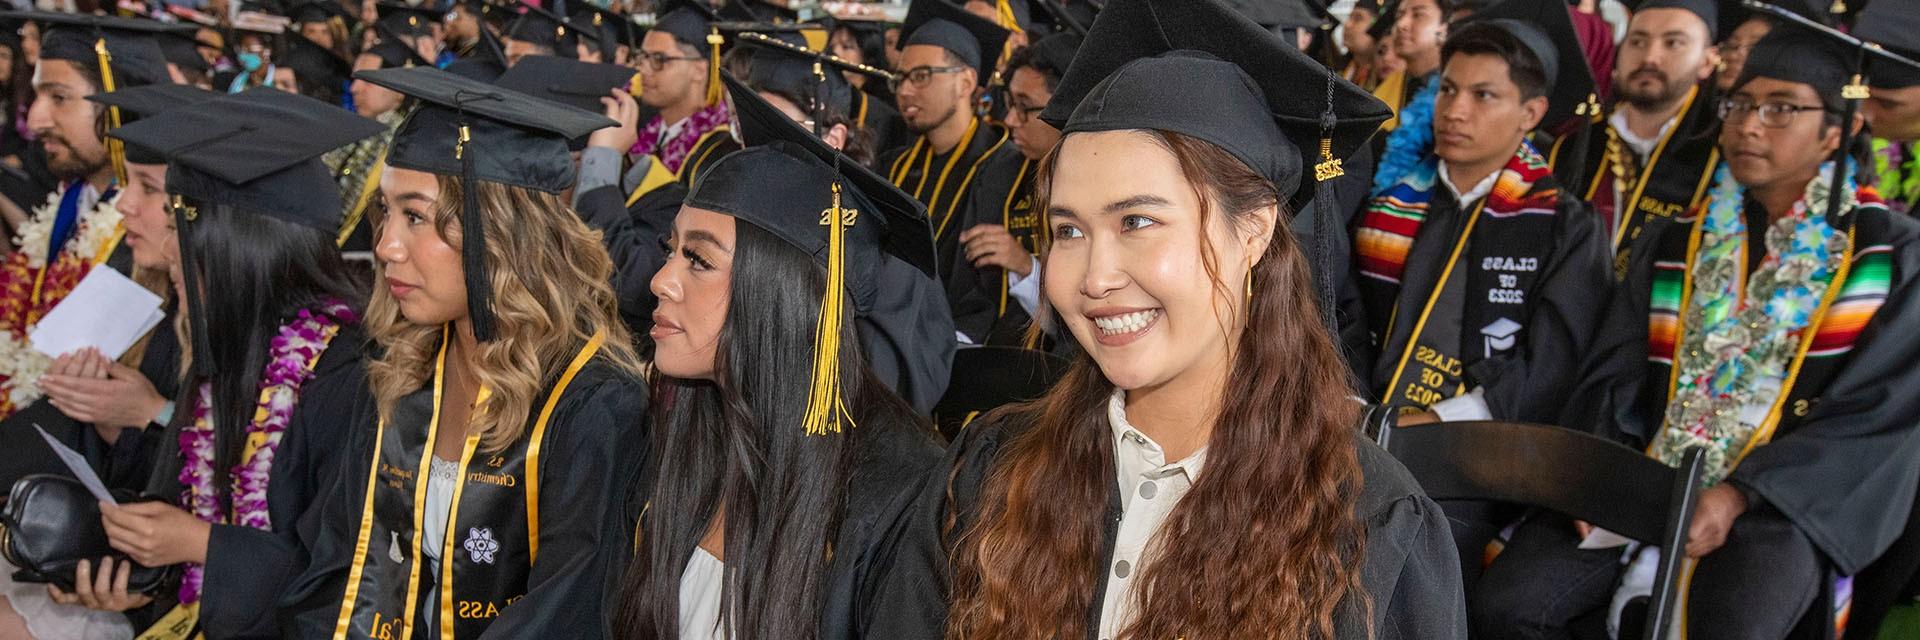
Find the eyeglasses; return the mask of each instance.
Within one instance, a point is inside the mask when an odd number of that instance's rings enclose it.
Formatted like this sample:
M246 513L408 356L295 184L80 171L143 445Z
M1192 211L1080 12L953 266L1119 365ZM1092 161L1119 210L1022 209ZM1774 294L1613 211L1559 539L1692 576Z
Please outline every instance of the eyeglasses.
M964 66L945 66L939 67L923 66L896 75L889 80L889 89L896 91L902 86L903 81L910 82L916 87L925 87L934 73L949 73L963 71L969 68Z
M660 71L668 62L677 61L702 61L706 59L698 56L675 56L654 52L643 52L638 54L638 59L646 64L648 68L654 71Z
M1758 112L1761 125L1772 128L1781 128L1790 125L1797 114L1810 111L1825 111L1825 107L1799 105L1783 102L1769 102L1757 104L1749 100L1739 99L1723 99L1718 106L1718 114L1725 124L1734 124L1743 123L1749 114Z
M1016 113L1022 121L1029 121L1037 117L1039 113L1045 109L1045 105L1035 106L1026 106L1016 103L1010 103L1006 116L1009 121L1013 120Z

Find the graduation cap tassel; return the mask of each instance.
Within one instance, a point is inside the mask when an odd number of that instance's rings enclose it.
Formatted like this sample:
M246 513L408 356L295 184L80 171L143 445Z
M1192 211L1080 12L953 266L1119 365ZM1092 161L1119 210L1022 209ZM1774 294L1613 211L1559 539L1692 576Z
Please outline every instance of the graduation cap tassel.
M1865 83L1861 70L1865 67L1866 47L1864 43L1855 53L1852 62L1852 75L1849 82L1842 90L1844 105L1841 119L1839 143L1835 153L1834 167L1829 190L1825 215L1831 224L1838 214L1844 186L1851 171L1850 162L1851 158L1850 149L1854 141L1852 126L1861 102L1870 96L1870 90Z
M1585 193L1588 174L1585 162L1591 146L1591 125L1601 117L1601 110L1596 94L1589 93L1586 102L1576 108L1577 126L1567 134L1571 137L1562 147L1559 164L1562 168L1561 175L1556 175L1557 180L1569 193Z
M111 55L107 48L105 36L97 36L94 46L100 68L102 93L113 93L116 89L111 68ZM124 144L117 138L107 137L107 146L117 185L126 185L128 181L125 164ZM121 115L118 106L109 106L107 110L109 130L121 127Z
M180 256L180 262L183 267L182 283L185 290L185 299L191 354L190 363L190 376L209 377L215 373L212 362L208 332L202 300L200 276L193 272L192 266L195 262L192 225L198 218L198 208L185 204L183 196L175 195L171 197L171 208L175 219Z
M813 116L813 134L817 137L824 139L824 134L826 130L826 118L827 82L821 62L816 59L812 66L812 71L815 82L814 102L811 115Z
M462 227L463 239L462 256L467 291L469 315L476 341L485 342L492 339L495 329L491 306L491 284L486 261L486 238L484 218L479 207L477 193L478 183L475 177L473 154L464 152L471 139L469 124L462 122L455 150L456 159L461 162Z
M706 106L712 106L721 102L724 89L722 85L720 72L721 50L724 39L719 33L717 28L711 28L707 40L710 49L708 60L708 83L706 99Z
M814 358L809 399L803 423L806 435L813 436L842 432L841 421L843 413L839 361L841 326L843 321L845 290L846 227L858 213L842 209L841 184L836 180L832 185L832 202L830 208L823 212L821 224L828 227L827 282L819 313L813 352Z
M1334 109L1334 76L1329 73L1326 77L1326 108L1321 117L1320 162L1315 165L1314 228L1315 239L1313 271L1322 318L1331 338L1338 339L1339 329L1334 307L1336 303L1332 272L1332 241L1335 200L1332 180L1344 175L1342 161L1332 156L1332 133L1338 121Z

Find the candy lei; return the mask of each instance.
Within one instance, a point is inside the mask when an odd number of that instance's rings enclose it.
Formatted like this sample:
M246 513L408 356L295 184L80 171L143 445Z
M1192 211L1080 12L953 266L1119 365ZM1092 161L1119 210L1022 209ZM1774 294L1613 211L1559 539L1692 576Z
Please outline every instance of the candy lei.
M1705 450L1706 480L1715 484L1728 475L1760 425L1741 419L1749 406L1769 405L1783 390L1788 369L1845 253L1845 235L1834 230L1825 214L1833 165L1828 162L1787 216L1775 220L1765 234L1767 257L1743 284L1739 279L1746 262L1745 193L1724 164L1716 171L1714 188L1702 228L1696 262L1692 268L1693 290L1682 313L1686 333L1677 353L1678 378L1661 430L1651 452L1665 463L1677 466L1688 449L1699 447ZM1850 211L1856 205L1855 184L1850 175L1843 192L1840 212Z
M302 310L297 318L281 327L271 344L270 359L262 377L260 398L254 420L246 429L246 445L239 462L231 471L231 505L222 504L212 483L215 441L210 415L211 393L207 383L199 387L193 409L193 423L179 433L179 446L185 460L178 479L187 489L181 499L182 505L201 520L212 523L228 523L264 531L270 527L267 492L274 456L297 402L300 388L312 375L315 364L344 322L354 322L354 315L344 304L331 300L318 311ZM184 574L178 600L185 605L199 601L203 566L189 563Z
M32 348L27 336L38 321L72 290L95 264L103 260L120 231L121 215L114 205L117 198L102 198L92 209L79 217L72 236L50 265L47 253L49 237L62 192L55 191L44 204L36 208L14 238L17 248L0 263L0 419L42 398L42 392L33 382L51 365L51 359Z

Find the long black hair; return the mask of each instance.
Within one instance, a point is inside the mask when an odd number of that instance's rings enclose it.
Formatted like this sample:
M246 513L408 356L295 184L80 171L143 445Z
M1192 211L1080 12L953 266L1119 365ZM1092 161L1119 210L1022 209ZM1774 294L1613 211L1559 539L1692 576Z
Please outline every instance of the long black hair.
M810 384L813 336L825 286L825 270L809 256L751 223L738 222L728 311L721 330L714 382L668 379L660 386L666 395L652 431L649 505L641 518L636 556L626 576L615 620L615 637L637 639L678 638L679 581L689 557L724 504L725 564L721 627L736 637L805 640L815 638L830 548L836 538L852 459L851 439L862 429L918 421L911 408L880 383L862 358L852 322L842 325L840 364L846 383L846 405L854 420L839 433L809 437L802 428Z
M324 231L227 206L199 204L192 222L176 219L181 251L181 274L187 281L189 328L193 338L184 342L193 365L175 403L180 407L193 407L201 383L210 385L209 419L215 434L212 482L223 505L230 494L230 474L221 471L238 465L258 403L261 380L279 327L305 309L315 309L329 301L341 301L356 313L364 310L366 287L353 280L332 236ZM175 429L192 422L192 411L176 411Z

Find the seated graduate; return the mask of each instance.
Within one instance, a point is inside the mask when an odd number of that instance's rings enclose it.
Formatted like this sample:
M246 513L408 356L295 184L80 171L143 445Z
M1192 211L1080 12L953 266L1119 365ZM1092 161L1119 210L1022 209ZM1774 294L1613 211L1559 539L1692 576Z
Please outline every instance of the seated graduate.
M1447 38L1432 115L1432 147L1411 157L1392 153L1382 160L1379 184L1354 233L1359 282L1375 350L1369 386L1380 403L1404 413L1401 423L1488 418L1553 423L1561 400L1555 391L1570 384L1595 326L1608 284L1606 240L1590 212L1555 180L1541 154L1525 138L1537 126L1567 120L1593 86L1564 8L1522 0L1511 0L1476 12Z
M89 465L110 489L133 491L144 489L175 406L171 399L179 388L180 342L171 322L163 322L131 347L118 361L107 359L94 348L56 356L35 384L46 396L0 422L0 451L46 452L35 426L87 457ZM164 156L136 145L124 145L128 181L123 195L113 202L126 232L122 242L132 256L132 278L144 287L162 294L169 319L178 316L169 273L179 256L166 201ZM13 582L13 567L0 558L0 638L18 632L37 639L130 637L134 630L116 608L95 605L84 599L73 605L60 605L44 585ZM183 85L152 84L87 97L91 101L119 109L123 118L154 115L188 102L212 99L215 94ZM0 457L0 486L11 487L15 480L33 473L71 474L56 457L42 453Z
M367 391L358 318L365 291L350 279L334 242L339 222L339 194L319 156L322 152L377 133L380 125L303 96L262 88L150 117L110 132L130 146L160 154L168 164L166 187L177 240L176 294L185 302L190 366L146 493L165 500L102 507L105 529L112 546L145 567L186 563L178 588L161 596L159 628L197 628L209 638L274 637L276 596L305 565L313 531L302 524L334 482L343 451L336 446L355 424L340 408L365 401ZM81 566L74 594L55 597L113 611L146 606L148 597L126 593L127 567L103 558L94 567Z
M1690 562L1677 621L1688 638L1782 638L1805 618L1828 620L1822 606L1844 590L1838 577L1854 575L1882 554L1902 532L1920 480L1920 394L1920 340L1909 325L1920 312L1920 224L1888 210L1873 187L1863 184L1845 141L1862 121L1843 122L1843 87L1858 49L1784 23L1754 46L1730 94L1720 103L1722 164L1705 201L1654 239L1651 260L1635 268L1615 295L1584 381L1572 391L1568 415L1587 417L1582 425L1676 467L1689 449L1703 449L1708 487L1698 496L1685 549L1642 549L1634 563L1657 562L1657 553L1685 553ZM1537 517L1522 525L1474 590L1471 613L1476 633L1501 638L1566 637L1570 623L1606 606L1615 614L1650 586L1630 577L1617 593L1615 576L1651 576L1652 571L1621 570L1621 548L1581 550L1587 527L1562 518ZM1834 172L1844 171L1841 189L1833 189Z
M983 336L982 344L1039 348L1028 329L1039 310L1039 255L1044 234L1042 213L1034 207L1033 174L1043 156L1060 140L1060 131L1038 117L1082 43L1082 34L1058 33L1015 52L1008 60L1007 110L1004 122L1016 154L997 154L981 167L962 220L956 223L962 230L958 239L963 256L953 264L954 280L973 283L956 289L972 292L956 303L955 314L966 334Z
M664 408L653 430L648 469L628 506L636 515L635 555L621 590L613 635L624 638L861 638L873 610L871 574L886 534L941 456L941 444L931 425L876 375L860 335L872 326L897 337L890 346L906 354L950 353L951 333L920 331L921 306L944 312L944 300L933 294L906 306L887 303L889 265L906 266L927 292L937 291L931 239L921 205L863 166L839 154L748 88L727 80L748 147L715 163L694 186L672 227L670 259L652 282L660 301L652 334Z
M1288 228L1283 194L1293 193L1310 164L1330 173L1389 115L1386 106L1217 0L1116 0L1105 6L1042 118L1062 124L1063 141L1040 167L1036 178L1053 237L1043 263L1043 292L1084 351L1064 379L1040 400L993 412L969 424L949 450L949 468L923 490L884 571L871 637L1029 638L1464 637L1464 612L1457 562L1444 517L1398 463L1356 431L1359 415L1303 254ZM1302 77L1317 77L1313 91L1298 90Z
M656 162L685 185L691 186L706 166L740 147L729 128L730 117L719 80L721 62L719 45L709 43L708 36L717 34L711 25L717 19L707 0L681 0L657 3L659 19L645 35L637 55L643 89L639 100L658 112L639 125L638 145L631 149L645 161Z
M597 637L610 557L627 553L608 533L621 530L621 504L642 455L646 393L630 335L617 316L611 264L597 237L558 196L574 179L566 141L613 123L600 116L427 67L360 72L357 78L406 94L419 103L397 130L381 181L375 286L367 321L382 354L368 366L375 404L346 446L352 456L327 511L311 567L286 593L284 634L300 638L538 637L565 629L574 637Z

